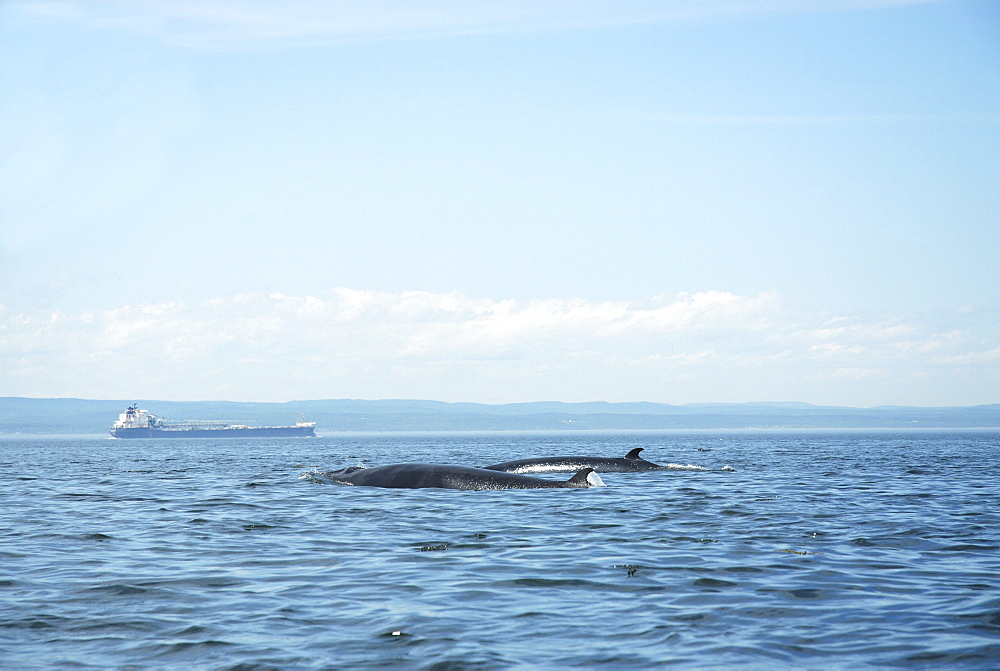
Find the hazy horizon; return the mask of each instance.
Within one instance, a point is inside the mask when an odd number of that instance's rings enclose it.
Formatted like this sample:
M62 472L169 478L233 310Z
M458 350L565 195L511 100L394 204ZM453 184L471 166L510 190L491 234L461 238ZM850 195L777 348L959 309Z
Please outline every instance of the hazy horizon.
M665 0L661 2L353 2L64 2L0 3L0 397L276 401L295 399L417 399L495 404L539 401L693 403L795 402L857 408L882 406L965 407L1000 402L1000 284L995 280L1000 231L1000 11L994 3L958 0Z
M970 405L930 406L888 404L873 406L823 405L794 400L770 401L668 403L644 400L618 401L593 400L572 402L550 399L496 403L486 403L471 401L446 401L428 398L301 398L266 401L258 400L209 399L205 398L185 400L165 398L95 398L27 396L0 396L0 400L57 401L73 401L103 403L149 404L153 403L222 405L229 404L287 405L319 403L398 404L402 406L417 404L496 407L507 406L568 406L577 408L603 406L652 406L678 408L708 407L810 409L874 410L878 409L909 408L926 410L939 409L965 409L1000 406L1000 402Z

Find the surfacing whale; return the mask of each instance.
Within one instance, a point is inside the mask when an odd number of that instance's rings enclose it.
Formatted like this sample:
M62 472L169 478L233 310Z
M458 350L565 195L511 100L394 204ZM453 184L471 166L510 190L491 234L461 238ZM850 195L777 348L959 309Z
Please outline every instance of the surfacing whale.
M573 477L565 481L552 480L471 467L439 464L403 463L367 468L355 466L335 471L314 473L309 475L323 479L348 485L390 488L436 488L468 490L534 489L553 488L582 488L605 486L593 468L585 467L578 470Z
M616 472L638 472L658 470L667 470L672 467L659 465L642 459L639 455L644 448L636 447L621 458L613 458L582 456L565 456L515 460L483 467L483 469L518 474L535 473L574 472L587 467L601 473Z

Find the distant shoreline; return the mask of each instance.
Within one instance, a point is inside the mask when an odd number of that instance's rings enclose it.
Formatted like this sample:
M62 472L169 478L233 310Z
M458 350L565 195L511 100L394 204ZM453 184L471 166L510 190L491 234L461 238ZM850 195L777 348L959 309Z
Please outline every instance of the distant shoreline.
M280 403L246 402L127 400L47 399L0 396L0 435L101 435L127 406L135 401L155 414L172 419L223 420L246 425L283 425L296 422L302 416L317 423L318 433L485 432L526 432L755 431L954 429L1000 429L1000 404L973 406L937 407L887 406L871 408L811 405L803 403L764 403L672 405L642 402L632 403L581 403L539 402L495 405L414 400L358 400L346 399L295 401Z

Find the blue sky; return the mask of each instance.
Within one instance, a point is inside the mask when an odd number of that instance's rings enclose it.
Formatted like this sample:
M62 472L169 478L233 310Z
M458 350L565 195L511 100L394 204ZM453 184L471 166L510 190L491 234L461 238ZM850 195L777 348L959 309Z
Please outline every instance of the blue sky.
M1000 54L1000 8L991 2L877 0L592 2L205 2L7 2L0 5L0 395L186 399L425 398L453 401L643 400L673 403L783 400L845 405L962 405L1000 402Z

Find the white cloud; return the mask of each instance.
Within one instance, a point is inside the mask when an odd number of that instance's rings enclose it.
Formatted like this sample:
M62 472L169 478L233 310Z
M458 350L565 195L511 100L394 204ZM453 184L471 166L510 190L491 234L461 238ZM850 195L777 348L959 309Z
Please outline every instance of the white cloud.
M947 356L932 360L938 364L952 366L991 366L1000 368L1000 347L995 347L990 349L970 351L966 353Z
M246 294L215 298L198 304L179 303L124 305L89 313L0 314L0 395L259 400L343 397L411 397L498 402L524 400L646 400L672 402L776 399L860 405L849 396L880 393L870 403L910 402L919 389L898 386L922 375L931 386L960 370L964 386L987 366L1000 366L1000 348L952 329L937 333L918 325L883 321L869 324L853 319L816 321L788 309L777 294L744 296L718 291L657 297L647 302L595 302L580 298L520 301L423 292L388 293L339 288L313 296ZM997 374L983 378L995 387Z

